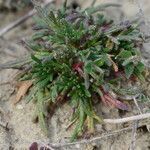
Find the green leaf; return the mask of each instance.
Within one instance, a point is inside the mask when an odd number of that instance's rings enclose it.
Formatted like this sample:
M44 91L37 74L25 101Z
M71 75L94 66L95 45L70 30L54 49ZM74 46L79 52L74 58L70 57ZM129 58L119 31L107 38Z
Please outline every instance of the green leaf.
M93 14L99 11L103 11L105 8L110 7L119 7L122 5L118 4L112 3L108 3L106 4L102 4L95 7L89 8L85 10L89 15L92 14Z
M139 41L141 41L141 38L139 36L135 35L119 35L118 38L119 40L130 41L134 40Z
M128 80L133 73L134 71L134 65L135 64L131 63L125 66L125 73Z
M111 60L110 60L108 55L107 54L103 54L102 57L106 65L110 67L112 64Z
M53 80L53 74L52 72L49 76L50 80L51 83Z
M78 106L79 100L78 95L76 91L72 92L71 91L70 97L71 95L71 101L70 102L71 106L75 107L74 108Z
M46 35L47 33L45 31L36 33L32 36L32 40L36 40L40 39Z
M141 74L144 70L145 68L145 67L143 63L141 62L139 62L136 67Z
M84 110L85 114L91 117L94 117L94 114L92 109L91 108L90 101L92 100L83 98L82 101L82 106Z
M85 90L85 94L87 97L91 97L91 94L89 90L85 89L84 92Z
M50 80L50 77L48 76L44 79L39 81L36 85L38 88L42 89L47 86Z
M135 56L132 56L123 61L122 65L124 66L129 65L127 64L134 62L132 63L137 64L139 60L139 57Z
M52 86L51 91L51 99L54 103L55 101L55 100L58 95L57 89L57 85L55 84L56 85Z
M104 65L104 60L102 58L98 58L100 59L97 59L94 61L95 65L99 66L100 67Z
M88 89L89 89L90 83L89 78L89 74L87 73L85 67L84 69L84 80L85 88Z
M31 58L36 62L40 64L41 64L41 60L36 57L32 54L31 53Z
M67 6L67 1L69 0L65 0L63 5L63 9L66 10Z
M32 74L27 74L23 75L22 77L20 77L19 81L31 80L32 78Z
M85 68L86 72L90 74L91 73L93 69L92 68L92 62L88 62L87 64L86 62Z
M29 94L28 95L25 99L28 104L32 99L33 101L37 92L38 91L36 87L33 87Z
M38 91L37 94L37 109L39 122L41 127L46 135L47 135L48 131L48 129L45 121L44 112L44 105L42 99L43 101L44 96L42 91Z
M117 55L117 58L126 59L132 56L132 55L131 51L124 50L120 50L122 51Z
M85 116L84 109L82 104L82 100L80 100L79 109L79 120L77 125L71 137L71 142L72 142L76 139L78 135L82 130L84 123L86 115Z
M137 68L138 67L135 67L134 72L134 73L140 80L144 82L145 80L144 76L142 74Z

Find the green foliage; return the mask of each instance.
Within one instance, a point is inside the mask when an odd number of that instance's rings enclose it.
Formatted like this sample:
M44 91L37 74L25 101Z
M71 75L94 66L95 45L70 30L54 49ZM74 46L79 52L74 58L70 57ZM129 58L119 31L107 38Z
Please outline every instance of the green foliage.
M140 32L135 24L131 24L128 20L117 25L111 20L107 20L102 14L98 13L98 10L103 10L111 4L88 8L85 10L74 10L67 8L65 3L64 8L55 12L43 9L39 6L36 7L40 17L35 27L36 31L31 40L28 44L33 51L31 57L32 61L30 63L31 67L25 75L27 79L33 80L33 85L29 99L37 99L37 106L40 122L45 131L44 119L46 115L44 107L48 101L51 106L61 104L64 100L68 101L71 107L75 109L72 119L76 122L77 126L72 136L72 141L86 129L91 132L93 132L94 124L96 121L100 122L101 120L96 114L94 109L93 102L97 99L101 100L104 104L124 110L128 110L127 105L116 99L110 94L113 92L120 95L123 95L130 91L122 88L116 89L122 80L136 82L131 79L136 76L143 81L144 64L143 66L139 52L138 42L142 43ZM117 4L112 6L118 6ZM94 16L93 13L97 13Z
M128 80L133 73L134 71L134 65L131 63L129 63L129 64L125 66L125 73Z

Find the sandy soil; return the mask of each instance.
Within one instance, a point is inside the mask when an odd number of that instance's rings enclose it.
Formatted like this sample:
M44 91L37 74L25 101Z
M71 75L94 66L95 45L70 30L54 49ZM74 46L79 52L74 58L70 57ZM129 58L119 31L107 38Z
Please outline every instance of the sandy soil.
M14 79L13 79L18 72L17 70L7 69L9 70L0 70L0 120L4 122L8 122L10 130L6 131L4 128L0 127L0 150L7 150L11 149L20 150L24 150L28 149L31 144L36 141L40 144L52 142L67 142L69 137L72 130L66 131L66 127L69 123L69 118L71 109L67 104L62 107L58 109L52 118L49 122L49 131L50 137L46 137L41 130L38 124L34 124L32 120L33 120L35 112L35 106L32 102L27 104L24 99L16 105L14 107L13 102L15 93L15 89L14 87L15 83ZM22 38L31 36L32 32L31 27L33 23L31 18L29 20L20 26L7 33L4 37L0 39L0 63L8 62L8 61L23 57L30 52L24 48L19 43ZM141 26L141 30L146 34L149 35L150 28L149 24L150 12L150 0L142 0L139 5L133 0L123 0L121 1L117 0L113 0L113 2L118 2L122 4L122 10L125 15L120 15L120 9L109 8L105 13L108 17L113 18L117 21L123 20L128 18L131 19L135 18L136 16L140 16L141 19L146 20L144 24ZM128 150L131 142L131 137L132 133L130 129L130 131L121 132L121 133L98 141L98 142L92 144L78 145L71 147L63 148L59 149L92 150L96 149L101 150ZM141 128L137 131L136 150L150 150L150 134L147 129L150 124L150 120L147 119L140 122ZM97 112L105 118L119 118L129 116L137 113L136 111L132 112L124 113L119 111L115 109L109 109L104 107L99 104L96 108ZM96 131L94 136L101 136L105 133L123 128L123 127L127 127L131 124L115 125L106 125L96 124ZM0 24L1 28L10 22L18 18L22 14L11 14L13 13L4 14L0 13L0 20L4 20ZM147 65L149 65L150 58L149 43L144 45L143 56L146 60ZM87 7L90 3L90 0L86 0L86 2L82 0L80 2L83 7ZM150 110L150 104L146 104L148 105L143 105L143 111L145 111L149 108ZM100 3L106 2L105 0L98 0L97 4ZM147 90L150 91L150 87L147 79ZM143 12L139 12L139 8L142 8ZM112 2L112 0L106 0L108 2Z

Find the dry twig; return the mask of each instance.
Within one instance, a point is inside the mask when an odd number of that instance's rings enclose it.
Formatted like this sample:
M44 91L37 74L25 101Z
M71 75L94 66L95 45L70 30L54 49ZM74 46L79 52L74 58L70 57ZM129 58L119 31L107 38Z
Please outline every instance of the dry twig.
M142 111L139 105L138 104L138 103L135 97L133 99L136 106L139 112L139 114L142 114Z
M9 31L21 24L34 15L36 12L35 10L32 10L28 12L28 13L17 20L11 23L2 29L0 29L0 38L2 36ZM45 6L53 1L54 0L46 0L44 4L44 6Z
M86 144L101 140L102 139L107 138L111 136L113 136L120 133L121 132L127 131L132 129L134 127L126 127L128 128L124 128L120 130L115 131L111 133L109 133L105 135L100 137L96 137L89 140L82 140L78 142L66 143L54 143L48 144L51 146L49 147L58 148L63 147L76 145L81 144ZM150 117L150 113L146 113L148 114L142 114L134 116L124 118L120 119L104 119L104 123L122 123L130 121L140 120L143 119L148 118Z
M43 145L45 150L47 149L51 150L55 150L55 149L48 145L42 143L42 145Z
M130 150L135 150L135 146L136 138L137 132L136 134L137 130L139 121L137 119L133 124L132 134L132 138L130 148ZM135 99L137 98L133 98L134 102L136 106L139 111L140 114L142 114L142 111L138 104L137 100Z
M32 10L29 12L28 13L17 20L11 23L4 28L0 30L0 37L4 35L6 33L19 25L24 22L36 13L34 12L36 11Z
M118 119L106 119L102 120L105 122L103 123L109 123L116 124L128 122L138 120L147 119L145 118L150 118L150 113L145 113L147 114L142 114L134 116L124 118Z
M11 84L11 82L9 81L5 82L0 83L0 86Z
M54 148L58 148L63 147L76 145L81 144L86 144L101 140L102 139L104 139L115 135L121 133L119 132L124 132L132 129L132 127L128 127L126 128L125 128L118 130L115 131L104 135L100 137L96 137L88 140L82 140L78 142L66 143L53 143L49 144L50 146Z
M128 128L124 128L119 130L113 131L115 132L108 133L100 137L95 137L91 139L87 140L82 140L77 142L67 143L51 143L49 144L51 149L52 147L55 148L66 147L81 144L79 145L84 144L86 144L94 142L110 137L120 133L121 132L127 131L132 129L134 127L126 127ZM144 114L133 116L120 119L104 119L104 123L122 123L130 121L140 120L143 119L148 118L150 117L150 113L146 113L148 114ZM48 149L48 146L47 147Z
M137 136L136 132L138 127L138 121L134 121L133 124L132 131L131 142L130 146L130 150L135 150L136 134Z

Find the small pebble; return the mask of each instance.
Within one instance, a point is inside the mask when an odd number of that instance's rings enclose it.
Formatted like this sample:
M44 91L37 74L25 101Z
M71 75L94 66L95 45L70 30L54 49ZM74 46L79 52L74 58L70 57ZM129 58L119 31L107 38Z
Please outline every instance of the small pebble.
M23 108L23 106L19 104L19 105L16 106L17 109L22 110Z

